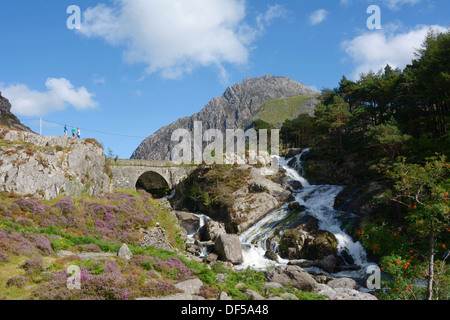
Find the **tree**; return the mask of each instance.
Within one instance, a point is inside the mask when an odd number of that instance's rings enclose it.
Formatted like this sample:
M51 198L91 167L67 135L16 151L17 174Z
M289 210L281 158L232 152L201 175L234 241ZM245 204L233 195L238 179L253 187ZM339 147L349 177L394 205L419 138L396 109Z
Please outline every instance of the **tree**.
M395 165L392 171L389 171L389 175L396 181L391 194L389 194L390 200L407 207L408 211L406 218L410 225L411 230L416 230L414 238L423 239L428 243L427 247L427 280L426 299L431 300L433 297L433 284L435 277L435 261L436 247L441 238L450 227L449 201L450 179L450 164L446 162L445 156L428 158L426 163L423 167L418 164L407 164L405 159ZM420 250L420 248L417 244L415 249Z
M328 130L331 136L336 139L337 144L340 152L342 155L344 152L344 147L343 138L348 126L349 119L351 118L351 114L349 111L349 106L342 97L336 95L333 96L330 104L326 104L322 103L317 106L316 111L316 124Z
M370 128L366 135L371 141L371 146L375 147L379 147L383 150L385 154L390 156L393 160L397 158L400 154L401 147L413 137L402 133L398 127L397 121L393 117L389 122L376 126Z

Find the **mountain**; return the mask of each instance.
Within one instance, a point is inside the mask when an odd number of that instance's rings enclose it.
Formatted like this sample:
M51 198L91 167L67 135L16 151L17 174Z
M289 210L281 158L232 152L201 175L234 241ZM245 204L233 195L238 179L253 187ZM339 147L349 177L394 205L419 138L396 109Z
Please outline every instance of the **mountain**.
M296 105L298 110L293 114L296 116L301 113L303 105L308 105L302 113L311 113L311 104L315 106L318 103L316 97L319 93L301 83L286 77L278 77L270 75L266 75L259 78L247 78L242 82L229 87L221 97L212 99L200 112L189 117L181 118L171 124L160 129L155 133L144 140L141 144L134 152L131 158L136 159L161 160L170 160L171 150L177 144L171 141L171 137L173 132L178 129L185 129L193 133L194 126L194 122L198 121L202 122L203 130L212 129L219 129L224 133L226 129L241 129L245 130L252 125L252 121L264 118L258 113L263 105L269 102L292 97L301 96L308 96L308 99L297 99L302 102ZM273 106L267 108L273 111ZM277 112L271 112L273 116Z
M22 124L18 118L10 111L11 109L11 105L8 99L4 98L1 94L1 91L0 93L0 125L20 130L28 132L32 132L32 130L28 127Z

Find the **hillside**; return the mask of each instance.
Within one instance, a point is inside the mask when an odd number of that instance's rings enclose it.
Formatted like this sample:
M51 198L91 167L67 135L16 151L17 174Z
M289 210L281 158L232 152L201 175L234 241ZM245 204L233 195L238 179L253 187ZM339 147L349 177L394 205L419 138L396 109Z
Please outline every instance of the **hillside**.
M212 99L200 112L190 117L181 118L169 125L162 128L142 142L140 146L136 149L131 158L136 159L163 160L170 160L171 151L175 145L171 140L171 136L174 131L181 128L193 132L194 122L198 121L202 122L204 130L211 128L215 128L220 130L224 133L226 129L246 129L252 125L252 121L258 119L257 114L263 105L269 101L298 96L309 96L318 94L317 92L301 83L286 77L277 77L270 75L266 75L260 78L247 78L242 82L228 88L221 97Z
M281 128L283 124L286 120L291 120L297 118L301 114L307 114L314 117L314 111L316 106L319 102L316 95L303 95L301 96L294 96L280 99L276 99L266 102L253 117L254 120L262 120L277 128Z

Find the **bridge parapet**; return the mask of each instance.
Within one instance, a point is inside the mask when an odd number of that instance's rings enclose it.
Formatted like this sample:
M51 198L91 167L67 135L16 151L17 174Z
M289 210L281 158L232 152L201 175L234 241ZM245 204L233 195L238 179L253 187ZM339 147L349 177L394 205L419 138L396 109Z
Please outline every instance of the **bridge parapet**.
M135 190L139 180L147 185L151 185L156 189L160 189L165 187L172 189L178 184L189 176L189 174L198 167L193 165L175 165L169 161L137 160L126 159L126 160L119 159L110 165L113 175L113 181L115 189L130 190ZM162 185L161 176L166 184L166 186ZM155 180L153 182L149 180Z

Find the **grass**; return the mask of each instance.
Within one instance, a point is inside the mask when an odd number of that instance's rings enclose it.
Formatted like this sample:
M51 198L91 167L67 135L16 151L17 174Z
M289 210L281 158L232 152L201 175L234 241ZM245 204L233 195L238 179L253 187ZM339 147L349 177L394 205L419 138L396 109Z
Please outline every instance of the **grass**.
M308 108L304 105L313 98L316 96L310 95L304 95L302 96L295 96L281 99L277 99L271 100L265 103L254 116L254 120L260 119L276 127L281 128L282 124L287 120L291 120L297 118L300 114L305 113L310 113L314 112L314 108Z

